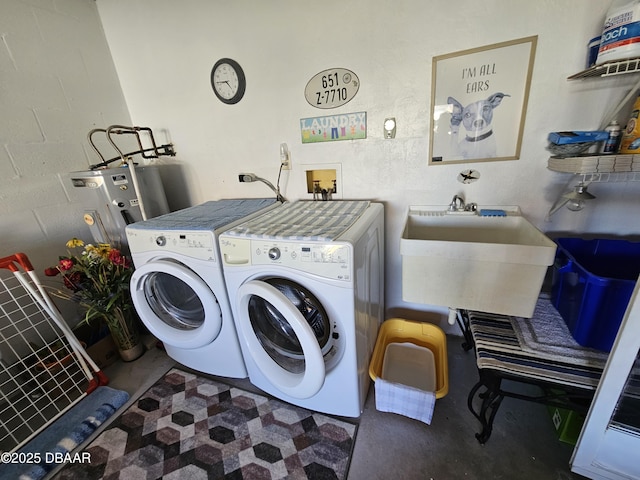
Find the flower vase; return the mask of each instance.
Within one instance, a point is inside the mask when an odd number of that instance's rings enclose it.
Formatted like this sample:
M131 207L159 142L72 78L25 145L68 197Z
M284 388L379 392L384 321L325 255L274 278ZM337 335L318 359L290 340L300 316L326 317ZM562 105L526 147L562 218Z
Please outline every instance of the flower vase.
M130 309L125 311L119 308L115 308L107 317L105 314L105 320L115 344L118 349L121 359L126 362L133 361L140 357L144 352L144 346L141 341L139 329L138 329L135 316Z

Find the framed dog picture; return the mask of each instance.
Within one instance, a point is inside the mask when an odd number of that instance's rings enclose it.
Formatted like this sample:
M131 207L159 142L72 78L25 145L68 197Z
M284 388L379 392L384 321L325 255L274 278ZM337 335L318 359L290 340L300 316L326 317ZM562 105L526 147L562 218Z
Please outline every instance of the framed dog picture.
M434 57L432 69L431 125L429 165L519 159L530 84L537 41L537 35L520 39Z

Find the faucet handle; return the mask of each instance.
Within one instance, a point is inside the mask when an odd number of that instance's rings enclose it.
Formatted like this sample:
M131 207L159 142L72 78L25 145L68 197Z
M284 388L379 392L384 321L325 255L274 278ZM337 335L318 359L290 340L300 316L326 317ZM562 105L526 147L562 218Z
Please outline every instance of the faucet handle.
M465 204L464 199L460 196L456 194L453 198L449 206L448 210L452 212L456 211L460 211L465 209Z

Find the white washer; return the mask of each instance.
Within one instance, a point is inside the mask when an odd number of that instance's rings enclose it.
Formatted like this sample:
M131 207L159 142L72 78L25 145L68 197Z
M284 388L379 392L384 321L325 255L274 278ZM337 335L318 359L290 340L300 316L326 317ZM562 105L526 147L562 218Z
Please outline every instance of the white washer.
M272 199L215 200L213 201L126 226L126 232L135 268L131 281L131 294L137 313L150 332L163 342L168 355L187 367L210 374L235 378L246 378L247 374L233 320L221 266L217 236L226 229L276 208L282 204Z
M293 404L316 411L357 418L362 412L370 383L368 367L384 312L384 281L383 266L384 232L382 204L362 201L309 202L300 201L287 204L260 217L260 222L249 220L220 235L219 239L226 283L250 381L265 392Z

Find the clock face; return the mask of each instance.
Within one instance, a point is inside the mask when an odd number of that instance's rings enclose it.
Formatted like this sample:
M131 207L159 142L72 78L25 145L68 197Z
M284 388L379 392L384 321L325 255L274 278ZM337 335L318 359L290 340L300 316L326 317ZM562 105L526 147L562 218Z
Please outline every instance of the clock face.
M230 104L234 104L240 101L245 92L246 86L246 82L244 72L238 63L230 59L226 58L218 61L214 66L211 72L211 83L215 94L223 103Z

